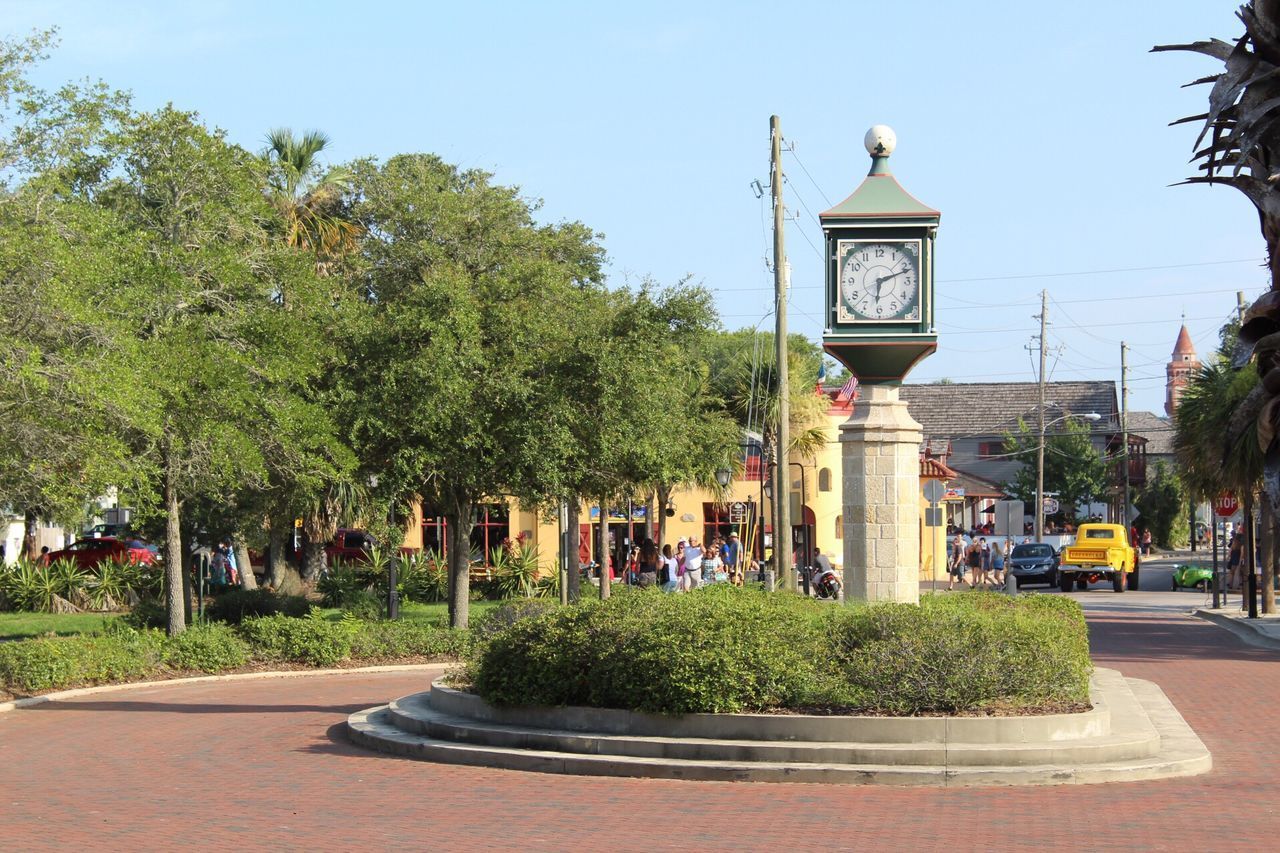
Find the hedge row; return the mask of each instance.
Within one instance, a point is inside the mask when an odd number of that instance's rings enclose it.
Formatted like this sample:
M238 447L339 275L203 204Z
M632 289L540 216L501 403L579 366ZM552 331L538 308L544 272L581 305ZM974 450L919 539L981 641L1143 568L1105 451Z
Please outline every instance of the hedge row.
M13 693L22 694L161 676L178 672L220 673L253 662L286 662L325 667L347 660L368 661L434 656L457 656L465 652L469 634L418 623L394 622L367 622L349 618L334 623L315 614L302 618L279 615L245 619L238 627L215 622L197 624L172 639L158 630L111 623L99 634L34 639L0 644L0 686Z
M517 621L473 648L466 673L481 697L498 704L584 705L674 713L795 709L898 714L1047 710L1087 704L1091 663L1082 609L1071 599L1046 596L1009 597L991 593L925 597L920 605L826 606L793 596L777 596L723 585L680 596L629 590L602 603L586 603Z

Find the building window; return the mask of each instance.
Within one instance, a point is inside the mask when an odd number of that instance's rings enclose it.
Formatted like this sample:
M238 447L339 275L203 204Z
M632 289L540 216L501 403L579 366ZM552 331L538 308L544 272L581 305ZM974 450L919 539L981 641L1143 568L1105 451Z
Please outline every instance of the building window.
M743 479L750 481L759 481L763 479L764 473L764 468L762 461L761 448L756 445L750 445L746 450Z
M843 519L842 515L837 515L835 519L835 539L843 539Z
M823 468L819 470L818 479L818 488L820 492L827 492L831 491L831 471L827 468Z
M978 459L990 459L999 457L1005 455L1004 442L1000 441L992 442L980 442L978 446Z
M500 547L510 534L509 508L503 504L487 504L477 507L475 525L472 530L470 541L472 553L479 552L485 565L489 566L492 551Z

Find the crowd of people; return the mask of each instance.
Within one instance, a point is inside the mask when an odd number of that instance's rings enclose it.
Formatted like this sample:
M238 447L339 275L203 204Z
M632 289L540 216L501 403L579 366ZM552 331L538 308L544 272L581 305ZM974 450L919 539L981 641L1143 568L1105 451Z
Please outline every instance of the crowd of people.
M609 561L610 579L643 587L658 586L667 592L684 592L705 584L726 583L741 585L748 571L758 571L758 565L744 549L736 531L725 537L716 536L704 544L698 536L680 537L675 546L666 543L660 547L654 540L648 539L627 549L616 563L611 554ZM599 577L599 565L591 561L580 566L585 575Z
M669 544L659 546L651 539L644 540L641 544L630 549L625 563L622 580L642 587L657 586L668 592L688 591L707 584L722 583L742 584L746 572L756 565L748 558L735 531L726 537L715 537L704 545L698 536L680 537L674 548Z
M1014 546L1012 538L995 539L989 543L985 536L975 536L968 540L961 534L956 534L950 546L948 589L953 589L956 580L973 588L988 587L1003 587L1005 580L1005 563Z

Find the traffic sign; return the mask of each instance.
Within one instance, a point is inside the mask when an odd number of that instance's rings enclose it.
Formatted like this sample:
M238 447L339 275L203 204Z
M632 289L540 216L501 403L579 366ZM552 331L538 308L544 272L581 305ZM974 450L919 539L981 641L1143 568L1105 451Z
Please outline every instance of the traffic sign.
M1043 510L1045 514L1051 515L1056 513L1060 510L1060 505L1058 500L1054 498L1049 498L1047 497L1043 499Z
M1225 518L1232 516L1239 510L1239 502L1232 492L1228 491L1224 491L1218 495L1214 502L1214 511L1217 516Z
M932 504L938 503L945 495L946 489L940 481L931 479L924 482L923 487L923 493L926 499Z

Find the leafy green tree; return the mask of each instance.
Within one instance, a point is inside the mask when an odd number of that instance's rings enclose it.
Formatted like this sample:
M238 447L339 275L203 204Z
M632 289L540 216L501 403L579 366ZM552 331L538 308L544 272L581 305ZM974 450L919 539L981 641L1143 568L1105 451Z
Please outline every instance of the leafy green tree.
M1079 507L1105 494L1108 486L1108 463L1091 443L1089 426L1074 420L1067 420L1060 426L1058 434L1046 436L1044 460L1044 490L1046 494L1056 494L1063 507ZM1038 432L1020 418L1017 431L1005 434L1004 452L1023 464L1012 481L1004 485L1006 493L1034 508L1036 497L1036 471L1039 442Z
M470 535L479 502L508 494L534 499L556 490L562 458L572 449L573 436L560 417L575 404L564 393L555 366L567 360L557 355L599 278L602 253L590 231L578 223L540 225L532 218L535 208L513 188L493 184L486 172L457 169L432 155L397 155L384 164L364 160L354 166L353 217L364 231L360 268L369 294L362 333L357 336L344 379L347 417L361 460L379 470L380 490L401 497L418 495L442 510L448 522L449 606L451 626L464 627L468 622Z
M130 285L110 295L108 313L116 315L117 347L131 365L145 404L138 407L131 436L139 457L156 466L166 521L165 559L170 633L179 633L184 626L182 502L189 495L228 493L265 480L266 463L254 429L276 416L265 407L290 397L290 391L318 371L324 336L315 328L330 297L314 273L314 257L288 248L268 238L275 214L261 188L266 184L263 162L201 125L194 115L169 108L136 117L121 135L115 165L108 180L92 194L96 202L112 212L142 246L141 258L130 271Z
M1187 494L1176 472L1160 460L1155 465L1144 486L1133 502L1140 512L1140 524L1150 531L1156 544L1169 550L1181 538L1175 534L1187 532L1186 518Z

